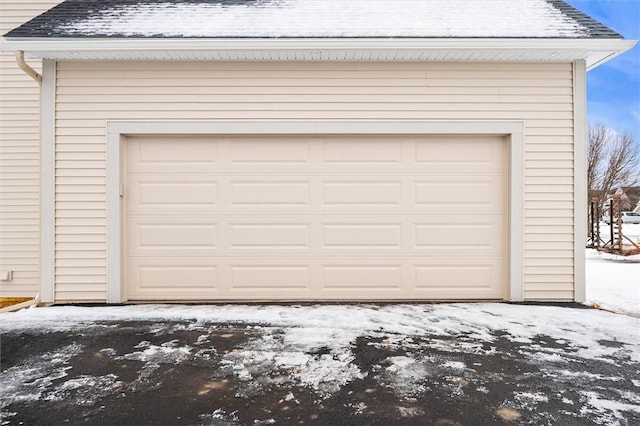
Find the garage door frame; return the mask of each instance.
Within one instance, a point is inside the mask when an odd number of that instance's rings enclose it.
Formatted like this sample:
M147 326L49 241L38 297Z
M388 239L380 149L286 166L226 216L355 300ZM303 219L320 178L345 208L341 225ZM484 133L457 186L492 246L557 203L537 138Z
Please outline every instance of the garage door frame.
M509 154L508 175L508 235L507 248L508 270L507 277L508 281L507 298L512 301L523 301L523 284L524 174L524 123L519 121L498 121L482 122L460 121L439 122L425 121L220 121L195 122L109 121L107 127L107 303L121 303L127 300L122 273L123 234L122 229L122 166L123 144L128 136L159 135L293 135L327 135L331 134L350 135L384 134L389 135L489 135L506 136Z

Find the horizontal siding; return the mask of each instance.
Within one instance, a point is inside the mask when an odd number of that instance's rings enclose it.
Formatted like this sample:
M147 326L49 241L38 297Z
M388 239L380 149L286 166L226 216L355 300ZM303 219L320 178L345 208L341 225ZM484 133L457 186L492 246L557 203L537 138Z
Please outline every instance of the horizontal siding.
M248 119L253 120L336 119L506 120L523 120L525 124L525 295L527 299L573 299L573 100L571 64L483 63L335 63L133 62L109 62L59 62L57 73L58 81L56 123L56 299L61 300L94 299L105 292L105 197L106 162L105 125L107 120L177 120Z
M17 67L14 54L2 52L0 56L0 270L13 270L13 280L9 282L0 282L0 297L33 297L39 290L39 142L40 135L39 122L39 89L37 83ZM0 5L0 34L3 34L54 6L61 1L1 0ZM28 60L29 64L40 73L41 61Z

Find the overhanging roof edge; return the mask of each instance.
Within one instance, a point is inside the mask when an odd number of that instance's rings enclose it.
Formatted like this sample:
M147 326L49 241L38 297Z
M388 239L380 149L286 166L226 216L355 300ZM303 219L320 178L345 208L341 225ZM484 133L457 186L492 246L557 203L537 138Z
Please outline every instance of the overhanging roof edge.
M525 39L429 38L345 38L229 39L214 38L182 39L144 39L122 38L115 39L103 38L11 38L3 37L0 41L0 51L23 51L33 58L54 59L64 52L74 52L74 58L82 59L84 54L94 60L104 54L104 59L110 59L109 54L120 52L152 52L163 56L167 59L178 58L178 53L186 51L215 52L235 51L242 52L252 51L271 52L302 51L315 52L326 50L331 51L361 51L374 52L413 51L436 52L486 51L513 52L532 52L546 50L571 53L576 52L576 59L581 59L587 56L592 58L588 66L593 68L632 48L638 41L621 39ZM237 58L246 60L246 56Z

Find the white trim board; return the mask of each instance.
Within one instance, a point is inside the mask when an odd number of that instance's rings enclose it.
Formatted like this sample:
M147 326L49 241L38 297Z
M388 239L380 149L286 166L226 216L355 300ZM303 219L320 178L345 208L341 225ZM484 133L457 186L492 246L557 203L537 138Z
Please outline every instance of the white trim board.
M585 246L587 237L587 204L588 200L587 189L587 159L586 149L587 142L586 79L586 66L584 61L575 61L573 65L574 121L574 237L574 301L582 303L586 298Z
M40 255L40 298L43 303L53 303L55 299L55 107L56 85L56 63L52 60L43 60L40 113Z
M107 125L107 303L120 303L125 301L122 274L122 217L120 192L123 139L127 136L138 135L251 135L295 134L306 135L339 134L345 135L376 134L398 135L469 134L504 135L509 138L509 244L508 301L523 301L524 253L524 123L516 121L483 122L465 121L443 122L417 121L219 121L195 122L112 121L111 121Z

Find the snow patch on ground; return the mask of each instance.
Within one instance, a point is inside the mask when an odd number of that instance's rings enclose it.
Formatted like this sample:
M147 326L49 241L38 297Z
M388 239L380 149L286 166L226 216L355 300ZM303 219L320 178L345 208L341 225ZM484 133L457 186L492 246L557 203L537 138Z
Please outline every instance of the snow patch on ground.
M230 413L226 413L224 409L217 409L209 414L204 414L199 416L202 421L204 425L221 426L229 426L238 424L238 418L235 412Z
M463 362L455 361L449 361L442 364L442 367L455 370L463 370L467 367L466 366Z
M53 352L48 352L42 355L30 359L19 365L0 371L0 420L14 415L4 409L11 404L23 402L36 401L43 399L55 399L65 392L65 385L73 388L73 384L69 385L63 384L56 390L53 383L67 375L67 371L71 368L69 361L82 351L82 346L75 344L71 344L62 347Z
M147 341L143 341L134 348L146 348L142 351L139 351L128 354L121 357L122 359L142 361L142 362L163 363L178 363L186 361L191 356L191 347L176 347L176 342L169 342L165 343L160 346L156 345L152 345Z
M257 387L268 386L272 383L289 382L294 385L306 386L316 391L322 396L327 396L337 391L346 384L365 375L352 362L354 358L351 348L351 344L357 336L353 333L335 329L319 333L316 327L308 328L263 328L261 337L249 339L242 347L223 355L221 365L231 371L233 375L253 388L252 392L260 391ZM279 372L274 380L264 380L265 373L273 370ZM260 376L263 383L255 381ZM331 335L331 339L326 340L327 334Z
M546 363L565 363L568 361L564 357L557 353L549 353L539 352L531 355L532 358L538 361Z
M45 391L49 389L55 380L65 377L70 367L69 360L80 353L82 349L79 345L71 344L60 348L54 352L49 352L29 360L22 364L12 367L0 372L0 382L2 386L2 392L0 392L0 408L15 402L34 401L41 399Z
M631 314L640 317L640 255L630 256L620 256L596 251L595 249L586 249L586 304L595 306L616 312ZM630 235L640 234L640 225L634 225L638 230L630 230ZM624 224L627 229L632 226Z
M548 402L548 397L540 393L524 392L516 392L514 395L514 399L519 403L521 407L530 408L542 402Z
M62 401L76 405L90 406L103 397L122 387L123 383L113 374L98 377L85 375L72 379L66 381L62 383L44 397L44 400L55 401Z
M578 371L560 370L559 372L560 376L566 380L573 381L579 380L584 381L584 380L593 381L600 380L617 381L626 380L622 377L616 376L606 376L599 374L590 373L585 371Z
M429 368L425 360L417 357L399 356L387 358L389 365L384 372L385 381L400 397L410 397L418 395L422 393L426 390L425 383L430 374Z
M0 330L22 329L42 332L70 330L92 326L103 327L102 321L192 321L191 328L207 323L229 323L260 324L288 329L283 336L272 336L278 344L262 341L262 345L276 345L279 350L313 351L321 347L346 348L359 336L399 335L418 336L430 335L441 336L469 335L479 342L495 342L497 332L506 333L512 341L528 344L533 343L537 336L545 336L556 341L564 341L568 347L575 349L577 358L607 359L613 362L621 356L628 356L635 361L640 361L640 354L629 349L637 343L640 319L601 311L550 306L525 306L505 304L468 304L375 305L247 306L243 305L199 306L146 305L108 307L83 307L65 306L24 310L14 313L0 314ZM139 355L172 352L175 348L154 348L149 352L142 351ZM614 340L616 345L604 345L599 342ZM451 343L464 347L466 343L461 341ZM478 343L472 343L470 347L478 349ZM552 356L553 347L546 350Z
M621 424L618 419L626 417L621 413L626 411L640 413L640 405L636 404L630 404L616 400L608 399L597 393L592 391L586 392L581 392L581 394L587 399L587 403L581 409L582 414L597 418L599 424L606 425L619 425Z

